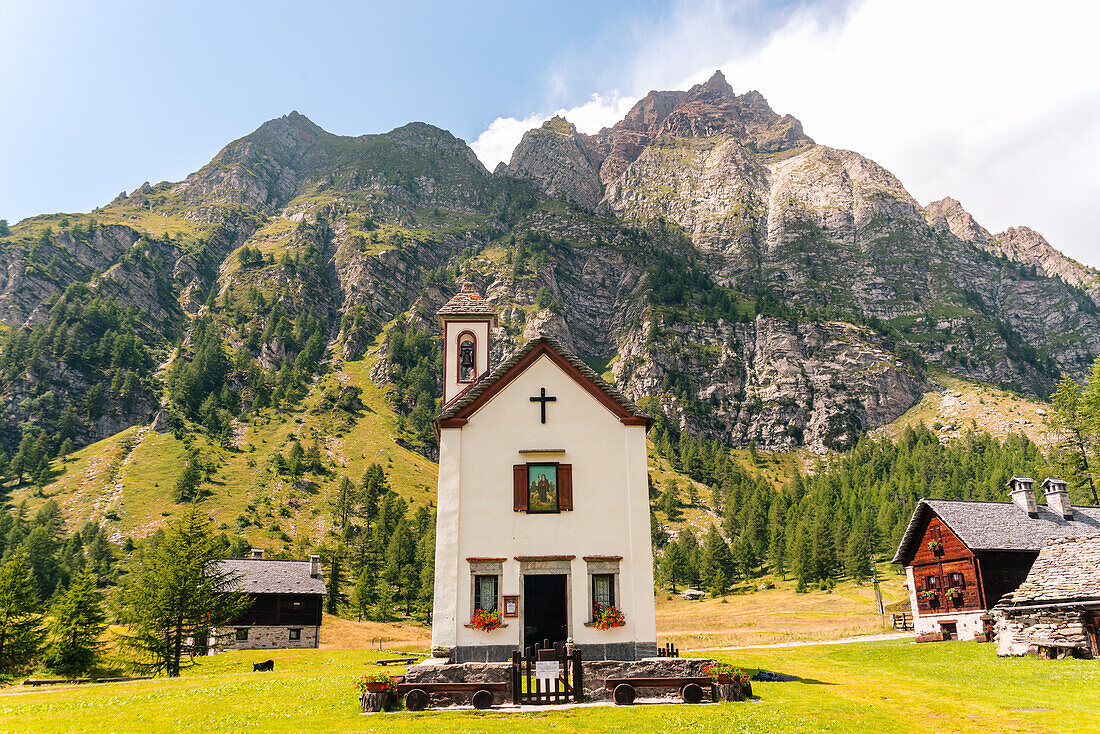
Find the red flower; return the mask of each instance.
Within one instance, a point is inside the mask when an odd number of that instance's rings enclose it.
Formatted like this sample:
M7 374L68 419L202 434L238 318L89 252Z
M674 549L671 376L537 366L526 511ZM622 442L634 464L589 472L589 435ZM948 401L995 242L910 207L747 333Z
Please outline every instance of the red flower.
M497 610L485 611L487 610L477 609L471 619L471 625L475 628L487 632L492 631L500 627L502 623L500 612Z
M594 611L594 626L598 629L605 630L625 624L625 617L622 611L614 606L599 606Z

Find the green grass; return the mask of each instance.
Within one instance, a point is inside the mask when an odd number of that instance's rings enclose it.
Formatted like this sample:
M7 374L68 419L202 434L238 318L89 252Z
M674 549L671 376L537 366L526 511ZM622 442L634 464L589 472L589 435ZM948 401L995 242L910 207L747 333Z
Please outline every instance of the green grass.
M603 707L523 714L436 711L360 716L352 682L362 671L385 670L369 663L388 653L353 651L254 651L227 653L205 660L178 679L90 686L0 697L0 730L18 732L262 731L266 732L333 731L406 732L819 732L1100 732L1100 667L1093 661L996 658L992 646L973 643L913 644L906 642L873 643L741 651L721 657L752 670L762 668L800 676L801 683L753 683L757 701L736 704ZM251 663L271 657L276 661L274 673L252 674ZM1042 708L1050 711L1013 711L1022 708Z

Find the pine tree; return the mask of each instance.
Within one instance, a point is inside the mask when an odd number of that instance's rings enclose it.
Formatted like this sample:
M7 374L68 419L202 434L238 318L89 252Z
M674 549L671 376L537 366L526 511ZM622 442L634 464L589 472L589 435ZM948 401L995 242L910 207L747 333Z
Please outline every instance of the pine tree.
M53 608L50 629L51 641L46 661L51 668L67 674L77 674L92 668L102 646L101 637L107 626L102 604L96 588L96 579L90 572L84 572L77 578Z
M173 500L178 503L189 503L199 499L198 489L203 481L203 473L198 458L197 452L191 452L188 461L173 490Z
M671 543L666 546L665 552L660 564L661 574L670 587L672 592L676 592L676 584L684 579L687 564L682 551L678 543Z
M362 621L365 617L370 618L373 607L375 603L375 590L373 580L368 572L364 570L360 573L353 591L351 599L351 604L352 610L356 613L358 621Z
M699 583L699 570L701 553L696 536L689 528L685 527L679 532L676 543L682 552L684 560L684 569L683 576L685 583L694 585Z
M326 578L326 590L325 611L331 615L337 615L347 601L346 595L343 591L343 587L346 581L346 574L344 557L346 552L342 545L338 545L330 551L329 573Z
M664 490L659 504L661 509L666 515L669 521L672 522L679 520L682 515L682 504L679 495L679 486L677 482L674 478L670 477L664 482Z
M702 583L714 588L720 576L723 583L719 585L721 589L720 593L724 593L734 572L735 564L733 555L728 544L716 528L712 524L705 538L703 547L700 574Z
M12 672L28 664L36 658L43 639L42 617L30 569L22 552L18 550L0 570L0 671Z
M373 619L380 622L388 622L394 619L393 609L394 603L394 592L392 586L381 577L377 579L375 599L376 598L375 608Z
M188 511L145 548L136 559L127 577L127 585L123 592L123 621L129 628L121 643L134 654L133 666L140 671L177 677L182 667L191 664L183 657L200 653L215 629L224 627L249 607L250 601L245 595L230 591L236 580L230 573L221 570L217 562L222 552L222 545L214 535L211 521L193 504Z
M863 531L851 533L848 539L845 554L845 568L852 579L858 582L864 581L869 577L872 554L869 539Z

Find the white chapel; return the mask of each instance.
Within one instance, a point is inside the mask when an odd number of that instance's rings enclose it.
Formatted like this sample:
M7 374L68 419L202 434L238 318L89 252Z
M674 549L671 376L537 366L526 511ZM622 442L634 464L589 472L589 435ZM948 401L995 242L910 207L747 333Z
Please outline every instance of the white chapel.
M439 436L439 471L432 646L452 648L452 662L506 661L513 651L543 642L575 642L586 659L632 660L657 654L647 472L646 435L650 421L635 405L552 338L534 338L499 365L491 367L489 343L497 312L467 285L437 313L444 335L444 407L436 422ZM593 621L596 608L615 607L624 614L621 626L598 630ZM500 612L502 625L491 632L476 628L470 622L478 609Z

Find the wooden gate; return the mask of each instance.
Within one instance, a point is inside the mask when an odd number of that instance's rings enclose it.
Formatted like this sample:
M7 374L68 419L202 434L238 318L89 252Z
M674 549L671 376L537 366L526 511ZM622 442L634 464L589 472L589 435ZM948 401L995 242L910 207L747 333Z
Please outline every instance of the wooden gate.
M547 640L541 648L528 648L525 652L515 651L512 657L512 679L513 701L516 705L527 704L542 705L583 701L584 696L582 656L579 649L568 650L563 643L555 643L552 647Z

